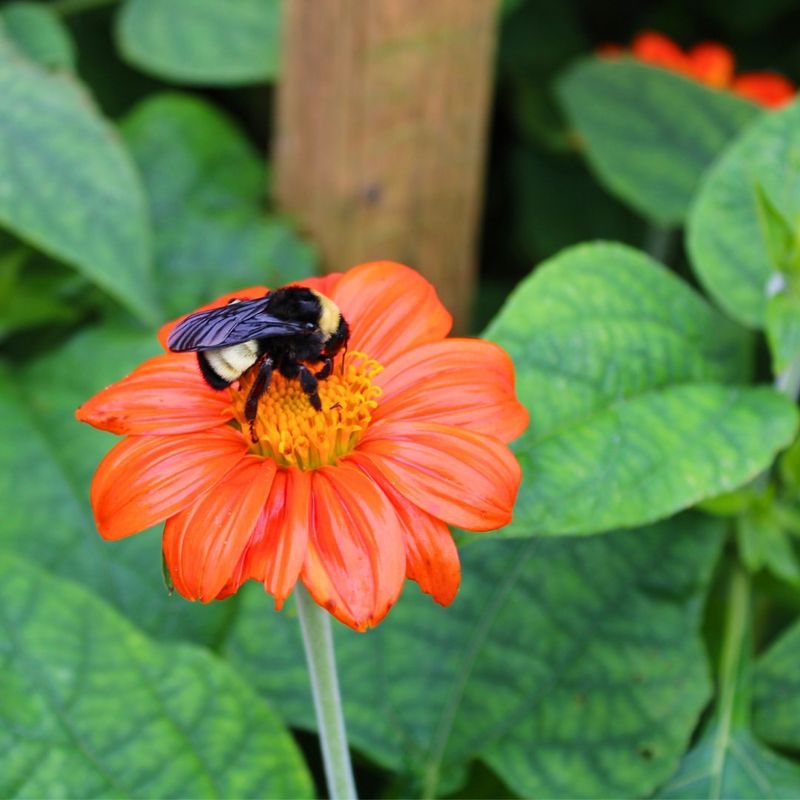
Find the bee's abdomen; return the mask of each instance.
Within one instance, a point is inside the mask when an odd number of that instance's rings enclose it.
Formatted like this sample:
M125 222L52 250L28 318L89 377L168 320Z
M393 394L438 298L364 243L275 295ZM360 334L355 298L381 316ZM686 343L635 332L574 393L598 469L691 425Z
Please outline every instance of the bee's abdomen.
M256 341L249 341L243 343L222 348L209 349L198 353L198 359L203 377L212 388L221 389L226 387L236 380L259 359L258 345Z

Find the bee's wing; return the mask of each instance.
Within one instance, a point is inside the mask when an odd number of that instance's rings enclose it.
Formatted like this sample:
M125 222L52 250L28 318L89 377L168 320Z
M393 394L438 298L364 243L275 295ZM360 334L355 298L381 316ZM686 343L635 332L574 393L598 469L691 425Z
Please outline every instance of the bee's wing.
M264 311L266 297L257 299L234 302L218 308L197 312L186 317L169 334L167 344L169 349L176 352L193 351L200 351L239 344L257 338L288 336L306 332L306 328L303 324L279 319Z

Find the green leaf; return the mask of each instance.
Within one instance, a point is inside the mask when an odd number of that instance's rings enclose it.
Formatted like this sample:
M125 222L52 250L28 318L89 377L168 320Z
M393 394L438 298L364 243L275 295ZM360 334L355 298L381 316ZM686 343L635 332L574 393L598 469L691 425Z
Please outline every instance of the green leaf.
M559 99L585 147L587 159L598 177L609 190L656 223L663 226L682 223L703 173L726 144L752 119L760 113L755 105L732 94L715 90L671 72L627 59L593 59L581 62L569 69L557 85Z
M157 277L169 312L178 315L233 289L251 285L280 285L313 273L316 263L313 248L301 241L282 218L266 215L263 210L266 181L266 166L232 122L207 102L187 95L172 93L150 97L130 113L123 124L123 133L142 173L155 221Z
M239 85L267 80L276 77L279 60L281 3L277 0L234 0L224 3L214 0L172 0L168 3L158 0L127 0L118 18L117 41L123 57L133 65L161 78L188 84L217 85Z
M767 338L772 356L773 372L777 374L786 370L792 363L800 358L800 293L796 290L784 290L769 298L767 302L765 319Z
M756 507L736 520L737 541L742 562L752 573L765 568L777 577L795 585L800 585L800 567L789 536L781 524L780 518L771 512L771 507L761 508Z
M508 535L591 533L653 521L751 480L769 465L777 452L792 440L797 426L796 408L787 398L771 389L731 388L710 384L669 387L616 403L591 418L579 421L527 448L522 444L518 449L526 479Z
M686 756L676 774L656 796L660 798L707 798L715 800L742 798L784 798L788 800L800 796L800 766L778 756L756 739L750 727L752 671L751 638L752 623L750 579L740 567L734 566L731 576L730 589L725 601L726 615L720 658L718 689L716 704L700 738Z
M792 403L771 389L733 388L718 384L745 380L749 361L747 335L708 306L695 292L647 256L620 245L601 243L573 248L544 264L514 292L485 335L508 350L516 365L518 395L532 415L529 429L514 446L525 473L512 523L504 535L584 534L650 522L704 499L735 488L765 468L779 449L790 442L796 426L796 412Z
M655 797L662 798L684 798L688 800L742 800L746 798L780 800L795 800L800 794L800 767L792 762L775 754L758 741L745 729L738 729L725 735L718 727L710 726L708 731L686 757L679 772Z
M800 623L795 623L761 656L756 665L753 697L754 703L753 721L755 729L764 740L776 746L795 750L800 749L800 672L797 667L800 662Z
M89 504L89 484L97 464L118 439L74 420L74 410L92 394L118 378L159 349L153 335L105 327L83 331L50 356L38 360L12 378L0 372L0 505L3 509L3 523L0 529L0 547L29 557L51 571L85 583L151 633L162 637L177 636L213 643L235 608L235 603L189 604L177 595L169 596L162 581L160 536L155 530L111 543L102 540L96 530Z
M90 593L66 581L56 579L19 558L0 554L0 621L3 643L0 647L0 680L4 688L0 711L3 760L0 793L5 797L313 797L312 781L291 736L268 706L226 665L204 650L186 645L156 645Z
M144 198L136 170L113 128L101 117L81 85L67 75L50 73L18 56L0 32L0 90L4 110L0 118L0 224L48 254L69 263L143 319L155 322L159 316L151 288L149 231Z
M10 3L0 8L0 24L8 36L27 57L47 68L74 69L75 61L75 49L69 32L57 14L45 4L24 1Z
M778 469L781 481L790 490L796 490L800 489L800 439L797 439L782 455L778 462Z
M744 132L714 165L704 179L688 222L688 246L693 266L699 279L720 306L735 319L754 327L764 327L770 281L776 272L796 272L799 264L800 242L800 104L794 103L785 109L766 114Z
M486 536L474 537L462 550L463 582L459 595L450 609L437 608L428 597L409 590L377 629L361 636L337 625L336 646L351 743L380 763L415 776L428 797L463 778L469 761L478 758L486 761L503 781L522 797L645 797L674 770L709 693L704 650L698 632L705 588L721 542L721 526L715 521L686 515L652 528L587 539L499 541ZM299 655L301 646L292 607L274 616L264 613L263 592L256 588L245 600L225 648L228 655L291 723L313 728L314 720Z

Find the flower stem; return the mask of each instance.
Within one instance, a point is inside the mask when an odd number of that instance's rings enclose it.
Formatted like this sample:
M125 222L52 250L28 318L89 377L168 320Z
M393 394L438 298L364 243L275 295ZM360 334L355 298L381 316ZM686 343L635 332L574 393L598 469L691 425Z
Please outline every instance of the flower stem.
M316 604L304 586L298 584L295 591L296 600L310 678L328 789L331 800L353 800L357 798L346 734L337 674L329 613Z

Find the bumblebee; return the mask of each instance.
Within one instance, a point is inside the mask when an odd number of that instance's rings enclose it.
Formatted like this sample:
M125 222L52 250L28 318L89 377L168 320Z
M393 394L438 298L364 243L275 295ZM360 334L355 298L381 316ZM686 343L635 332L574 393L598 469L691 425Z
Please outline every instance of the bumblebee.
M219 390L226 388L254 366L258 370L245 403L245 416L252 430L260 400L269 387L274 369L289 380L298 379L314 410L321 411L318 382L329 377L333 367L333 358L347 345L349 330L347 323L334 302L320 293L307 288L290 286L268 292L263 297L246 300L232 300L225 306L190 314L171 331L166 345L173 352L196 352L201 373L208 385ZM322 363L322 368L315 372L306 365Z

